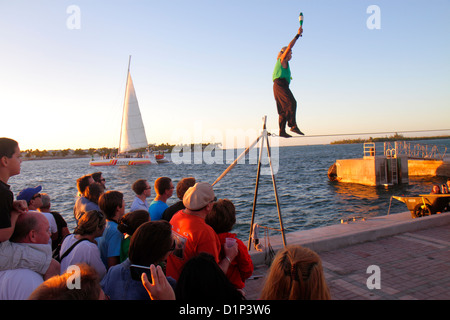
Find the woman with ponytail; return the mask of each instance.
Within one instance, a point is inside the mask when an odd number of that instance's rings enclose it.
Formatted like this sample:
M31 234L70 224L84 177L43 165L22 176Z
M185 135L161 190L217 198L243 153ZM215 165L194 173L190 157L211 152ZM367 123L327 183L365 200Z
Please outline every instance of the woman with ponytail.
M327 300L331 299L329 288L326 283L321 261L320 257L313 251L307 248L297 245L290 245L279 251L273 261L267 278L261 293L261 300Z

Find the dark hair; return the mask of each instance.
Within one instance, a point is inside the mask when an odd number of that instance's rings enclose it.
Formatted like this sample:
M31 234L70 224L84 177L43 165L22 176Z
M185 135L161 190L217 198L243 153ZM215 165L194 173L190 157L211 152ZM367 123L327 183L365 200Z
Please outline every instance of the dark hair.
M184 266L176 285L175 291L176 299L179 300L186 300L204 302L204 301L237 300L243 300L243 296L232 284L217 264L213 256L207 253L201 253L188 260Z
M117 191L107 191L101 195L98 202L98 206L109 220L113 219L117 208L118 207L122 208L123 200L123 195L121 192Z
M80 193L84 194L86 188L89 184L89 181L92 176L89 174L87 174L77 179L77 188Z
M155 181L154 185L155 191L158 195L160 195L164 194L166 190L170 189L170 185L171 179L167 177L160 177Z
M147 186L147 180L143 179L139 179L134 182L132 186L132 190L138 195L140 195L146 190Z
M100 182L98 183L102 182L100 180L101 175L102 177L102 172L94 172L96 173L92 173L91 175L95 182Z
M214 203L211 212L205 217L205 222L212 227L217 234L231 231L233 227L236 222L236 218L235 215L236 213L234 204L228 199L220 199Z
M129 259L131 263L146 266L160 262L172 247L173 242L171 226L169 222L162 220L157 221L150 221L143 224L136 230L130 240L129 255Z
M6 156L7 158L11 158L16 151L16 149L18 146L18 142L12 139L6 138L2 137L4 138L0 138L0 157Z
M186 191L191 187L195 185L195 181L196 182L194 177L188 177L180 180L177 184L176 190L177 196L180 200L183 200L183 197Z
M126 233L131 236L136 230L136 229L144 223L149 221L150 217L149 212L145 210L135 210L137 211L130 212L126 214L119 220L117 228L120 232L125 233Z
M102 193L103 195L105 188L99 183L94 183L89 185L88 185L85 190L85 197L92 202L98 204L99 199Z

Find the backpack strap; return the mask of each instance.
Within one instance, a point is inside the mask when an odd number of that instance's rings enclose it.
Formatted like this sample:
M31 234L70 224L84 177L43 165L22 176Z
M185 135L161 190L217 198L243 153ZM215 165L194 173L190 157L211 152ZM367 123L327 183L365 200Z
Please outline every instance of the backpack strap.
M87 240L89 239L81 239L77 241L72 245L72 246L63 253L64 254L60 256L60 260L62 263L63 258L64 258L73 250L75 246L79 244L81 242L85 240L89 241Z

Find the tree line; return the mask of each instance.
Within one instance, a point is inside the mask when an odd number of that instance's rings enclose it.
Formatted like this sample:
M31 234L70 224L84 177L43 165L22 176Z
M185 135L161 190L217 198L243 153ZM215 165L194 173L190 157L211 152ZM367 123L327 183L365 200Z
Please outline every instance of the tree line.
M427 140L442 139L446 139L450 138L450 136L443 136L421 137L406 137L400 134L396 133L394 135L390 136L375 138L371 137L367 139L360 139L362 138L354 139L345 139L331 142L330 144L353 144L357 143L376 142L397 141L419 140Z
M95 148L83 149L79 148L74 150L69 148L61 150L46 150L32 149L22 150L22 153L25 158L64 157L73 156L77 157L92 156L96 155L104 156L118 153L118 148L111 148L103 147L101 148ZM159 145L149 145L149 149L155 151L164 151L171 152L171 151L175 145L169 145L168 143L164 143ZM135 150L131 152L145 152L146 148Z

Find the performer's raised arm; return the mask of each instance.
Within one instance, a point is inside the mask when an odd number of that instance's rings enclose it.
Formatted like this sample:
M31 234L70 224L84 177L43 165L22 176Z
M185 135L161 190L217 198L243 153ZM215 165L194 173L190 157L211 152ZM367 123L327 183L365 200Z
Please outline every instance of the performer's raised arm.
M298 32L294 38L289 44L285 50L284 50L279 58L281 59L281 63L282 63L289 60L290 59L287 59L288 54L291 53L291 50L300 36L301 36L303 31L302 27L301 26L298 30Z

